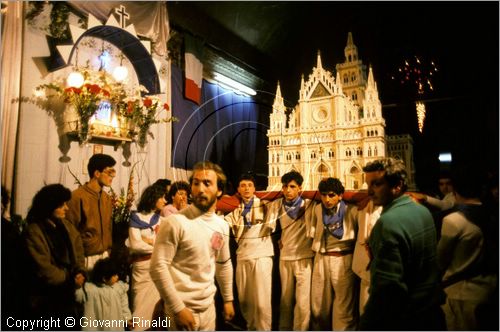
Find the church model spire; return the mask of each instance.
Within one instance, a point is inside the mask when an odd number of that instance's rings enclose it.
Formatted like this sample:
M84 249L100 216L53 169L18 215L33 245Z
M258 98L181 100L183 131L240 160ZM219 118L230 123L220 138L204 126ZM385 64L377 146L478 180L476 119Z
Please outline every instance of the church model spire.
M382 118L381 105L378 94L377 86L375 81L372 67L370 65L369 69L368 80L365 92L365 97L363 103L364 117L370 121L378 120Z
M368 83L367 87L375 87L376 90L376 84L374 80L373 73L373 71L372 66L369 66Z
M276 94L273 105L273 111L270 116L270 130L280 132L286 127L286 119L287 121L286 112L286 107L282 95L279 82L278 80Z
M357 61L358 57L358 53L357 48L353 42L352 32L348 32L348 37L347 44L344 50L345 57L345 61L348 62L352 62Z
M337 73L340 75L343 91L359 109L359 113L361 113L360 104L363 100L365 95L365 89L367 84L366 77L366 67L358 57L358 51L356 46L353 41L352 32L348 33L347 43L344 49L345 61L336 65Z
M284 99L283 99L280 87L280 84L278 80L276 94L275 99L273 105L273 112L283 112L287 109L286 108L284 104Z
M340 74L337 70L336 78L336 82L335 83L336 89L335 93L339 95L343 94L342 83L341 85L340 79L341 81Z
M317 63L316 68L320 69L321 67L322 69L322 64L320 51L318 49L317 56Z

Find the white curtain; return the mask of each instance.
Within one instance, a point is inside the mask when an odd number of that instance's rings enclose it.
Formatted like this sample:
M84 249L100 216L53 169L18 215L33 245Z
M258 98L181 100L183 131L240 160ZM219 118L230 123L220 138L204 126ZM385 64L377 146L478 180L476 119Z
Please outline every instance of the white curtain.
M137 33L142 36L149 38L153 41L154 52L160 56L165 56L167 53L166 43L169 35L169 28L166 1L121 1L117 2L113 1L70 1L69 4L76 9L85 13L90 13L104 23L119 5L124 5L130 17L127 21L127 25L134 24Z
M7 10L3 15L1 62L1 110L2 150L2 158L1 162L2 168L2 183L11 193L13 185L17 130L18 130L19 107L19 103L11 103L12 98L20 97L20 83L23 35L23 1L9 1L7 4Z
M180 181L184 181L189 182L189 179L192 174L192 170L187 170L179 168L171 167L171 177L168 179L171 179L172 182Z

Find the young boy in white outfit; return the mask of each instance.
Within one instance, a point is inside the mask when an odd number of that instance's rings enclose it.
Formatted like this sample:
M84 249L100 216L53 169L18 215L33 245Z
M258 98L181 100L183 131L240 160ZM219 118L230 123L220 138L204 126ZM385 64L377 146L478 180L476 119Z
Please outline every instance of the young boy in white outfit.
M255 191L255 180L251 174L243 174L239 179L237 191L241 200L240 205L225 217L231 228L238 246L237 252L236 282L241 311L247 323L247 330L267 331L271 330L272 316L271 294L272 286L272 273L274 250L271 238L271 229L264 223L265 209L264 202L254 195Z
M347 205L342 199L345 190L339 179L331 177L321 180L318 187L322 203L315 206L312 221L314 232L314 239L312 249L316 252L313 271L311 299L312 321L313 329L326 330L355 330L357 322L356 304L355 276L351 268L357 227L355 218L357 210L355 206Z
M311 220L312 202L308 199L303 199L300 195L303 176L294 170L285 174L281 177L283 197L275 200L271 204L266 218L268 225L274 229L276 225L276 221L279 220L282 231L280 243L280 261L279 265L281 284L280 315L279 330L309 330L312 263L314 254L311 248L312 243L311 234Z
M227 322L234 317L233 298L233 267L230 259L229 244L229 226L222 218L216 215L217 198L221 196L227 178L219 166L208 161L195 164L190 180L193 203L178 213L170 215L162 224L156 239L151 260L151 276L164 302L164 308L166 315L172 319L170 330L215 330L216 316L214 302L214 298L216 291L214 276L216 277L224 303L224 318Z

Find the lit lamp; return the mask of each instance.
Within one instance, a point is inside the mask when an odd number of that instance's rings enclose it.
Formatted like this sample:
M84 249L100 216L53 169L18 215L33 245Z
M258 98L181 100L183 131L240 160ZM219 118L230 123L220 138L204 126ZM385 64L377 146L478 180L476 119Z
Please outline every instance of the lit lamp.
M213 74L214 79L221 85L234 91L237 93L240 93L251 96L256 95L256 91L251 88L244 85L234 80L219 73L215 72Z
M113 77L117 80L115 81L121 82L127 78L128 74L128 69L122 64L123 62L124 55L122 54L120 54L120 65L116 67L115 68L113 71Z
M80 72L75 71L71 73L70 73L67 79L67 85L70 87L80 88L84 83L84 78L82 74Z
M116 81L120 82L126 79L128 75L128 69L125 67L121 65L117 67L113 70L113 76L116 80Z

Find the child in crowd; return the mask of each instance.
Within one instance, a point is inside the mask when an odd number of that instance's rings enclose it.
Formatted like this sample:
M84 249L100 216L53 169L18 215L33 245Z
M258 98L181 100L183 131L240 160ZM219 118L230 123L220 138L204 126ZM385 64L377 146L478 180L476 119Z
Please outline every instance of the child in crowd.
M110 258L105 258L97 261L94 267L91 277L91 282L85 282L82 287L76 290L76 301L84 304L83 316L80 322L82 330L89 330L112 331L125 330L127 326L131 326L131 321L132 316L129 307L127 291L129 286L118 278L118 269L114 263Z

